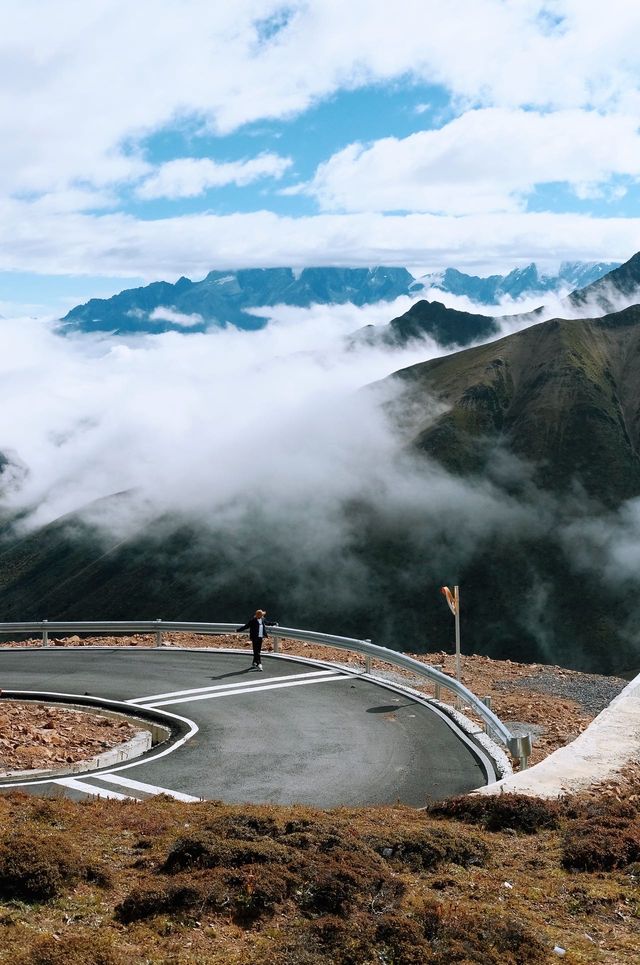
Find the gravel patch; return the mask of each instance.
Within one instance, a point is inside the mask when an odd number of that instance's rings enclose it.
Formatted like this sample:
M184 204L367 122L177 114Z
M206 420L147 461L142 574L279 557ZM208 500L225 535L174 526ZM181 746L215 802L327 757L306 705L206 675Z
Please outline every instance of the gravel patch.
M624 689L628 682L620 678L588 674L557 673L542 670L534 675L521 677L517 680L496 681L495 688L502 691L511 692L524 689L539 693L573 700L590 714L596 716L609 705L614 698Z

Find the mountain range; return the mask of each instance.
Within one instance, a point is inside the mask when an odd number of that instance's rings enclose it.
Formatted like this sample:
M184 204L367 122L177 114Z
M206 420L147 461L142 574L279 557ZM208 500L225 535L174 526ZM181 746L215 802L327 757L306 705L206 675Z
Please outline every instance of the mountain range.
M174 284L161 281L139 288L126 290L108 299L95 299L74 308L61 320L65 330L86 332L101 331L123 334L160 333L168 331L201 332L212 326L230 324L250 330L262 327L267 319L255 310L280 304L305 307L315 304L340 304L349 302L359 306L393 300L401 296L418 297L420 293L433 289L465 296L479 304L495 304L505 297L513 299L570 291L599 279L615 265L576 262L563 264L557 275L547 276L540 273L534 263L503 276L495 275L484 278L465 274L454 269L416 278L406 269L393 267L359 268L317 267L298 271L290 268L247 269L226 272L212 271L199 283L184 277Z
M462 347L497 336L505 325L517 324L519 328L534 323L549 312L544 305L531 311L507 316L492 316L449 308L440 302L420 299L407 312L383 325L367 325L353 334L351 340L353 344L380 344L398 348L426 337L447 349ZM640 252L621 265L579 290L573 292L561 300L555 307L560 314L569 318L586 314L601 315L614 312L640 300Z
M438 502L374 500L364 494L335 509L333 523L345 538L340 554L297 554L259 506L237 517L232 537L215 522L180 513L144 520L124 540L106 528L96 529L92 519L135 503L135 493L114 495L26 535L18 535L9 516L0 516L0 619L124 619L128 617L205 620L219 613L243 615L247 600L269 600L269 609L291 625L317 626L320 595L323 629L421 651L451 637L447 608L424 603L438 598L438 586L445 582L463 586L463 642L468 651L603 672L620 672L640 666L635 629L640 619L640 578L611 581L605 555L620 514L640 495L640 304L596 316L589 308L632 302L640 283L640 254L561 303L571 317L540 322L540 311L520 319L529 326L493 342L501 321L489 316L452 310L422 299L375 334L386 344L400 345L427 335L446 345L485 342L396 372L383 384L380 399L425 492L431 495L435 471L445 491L458 492L458 511L440 511ZM0 485L17 486L26 470L15 453L0 457ZM388 292L405 277L363 273L358 297L365 298L375 285ZM484 517L502 506L505 519L488 526ZM310 299L312 272L305 281L299 274ZM371 326L355 337L372 339ZM292 274L284 273L281 286L291 285Z
M122 619L134 613L142 618L205 620L217 613L243 614L247 599L268 599L271 610L292 625L317 625L319 593L325 630L363 636L402 648L424 649L451 636L446 608L423 603L435 599L441 582L459 583L464 589L463 636L467 649L493 656L554 663L585 670L616 673L640 665L640 653L633 628L640 617L637 588L605 580L597 552L580 544L584 526L602 536L620 508L640 494L640 305L597 318L555 319L536 324L498 340L415 365L389 376L382 394L389 418L397 423L405 454L417 465L429 493L435 465L451 491L461 482L460 513L439 512L436 503L427 520L422 502L386 503L362 497L336 508L335 522L346 542L340 554L297 556L258 506L237 520L232 537L216 530L216 522L173 513L144 523L124 541L104 529L97 533L89 518L101 509L74 513L18 540L8 519L0 528L0 619L8 620L43 618ZM616 278L628 288L640 265L637 255L596 291L612 291ZM483 506L504 506L505 522L484 530ZM102 501L108 513L134 496L123 494ZM450 311L434 303L423 303L445 325ZM486 316L469 316L471 326L486 324ZM413 324L418 306L413 307L404 323ZM473 509L463 509L468 496Z
M589 285L617 267L619 263L605 263L563 262L555 275L542 274L535 263L513 270L506 275L493 275L485 277L469 275L452 268L421 276L413 287L412 291L435 289L455 295L464 296L477 304L494 305L506 298L516 299L552 293L564 294Z

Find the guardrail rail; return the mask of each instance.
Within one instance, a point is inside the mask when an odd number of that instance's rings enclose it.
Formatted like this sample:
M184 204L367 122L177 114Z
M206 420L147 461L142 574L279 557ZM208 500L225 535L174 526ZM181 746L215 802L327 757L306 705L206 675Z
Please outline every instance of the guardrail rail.
M473 709L483 721L487 732L506 747L513 758L519 761L521 769L526 769L531 751L531 734L515 736L485 702L456 679L403 653L374 644L369 640L338 636L276 625L270 628L275 652L279 652L281 638L316 644L357 653L365 656L365 672L370 673L373 659L379 660L410 671L433 682L436 700L440 698L441 690L447 690ZM151 621L95 621L85 622L47 621L0 623L0 635L15 633L41 636L43 647L49 646L49 635L64 633L99 635L108 634L155 634L155 647L161 647L163 632L184 632L208 635L235 633L238 623L201 623L165 621L159 619Z

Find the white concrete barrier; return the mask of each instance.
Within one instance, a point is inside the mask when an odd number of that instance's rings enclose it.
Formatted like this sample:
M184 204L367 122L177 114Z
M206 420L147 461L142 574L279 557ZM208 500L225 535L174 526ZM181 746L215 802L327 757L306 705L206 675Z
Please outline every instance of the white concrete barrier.
M495 783L479 789L476 794L516 793L547 798L556 798L564 795L577 793L612 779L631 764L640 763L640 674L625 687L625 688L574 741L554 752L538 764Z

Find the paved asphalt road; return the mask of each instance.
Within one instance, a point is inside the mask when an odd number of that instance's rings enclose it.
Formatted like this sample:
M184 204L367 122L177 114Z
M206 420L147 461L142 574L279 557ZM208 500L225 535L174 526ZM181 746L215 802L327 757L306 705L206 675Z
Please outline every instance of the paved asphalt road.
M192 736L165 752L161 746L131 763L55 781L21 784L30 793L145 798L162 790L186 800L204 798L235 802L307 803L323 807L401 802L420 807L429 799L463 793L487 783L486 757L435 709L362 676L325 664L272 655L263 655L264 674L249 671L250 654L222 651L143 650L136 648L53 648L46 650L5 650L0 652L0 686L5 690L74 694L125 701L175 714L187 720Z

